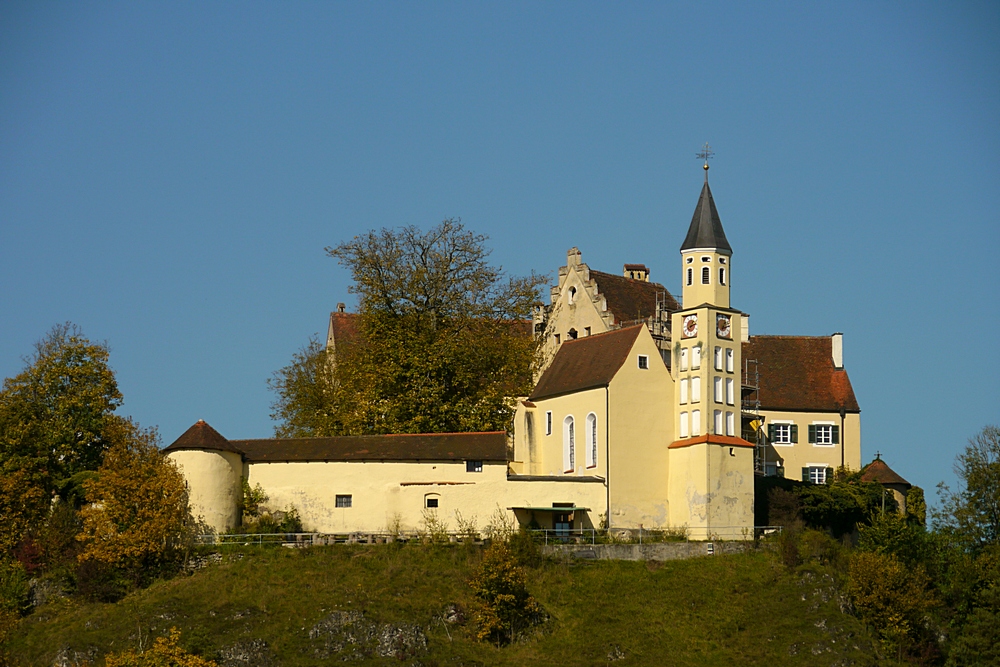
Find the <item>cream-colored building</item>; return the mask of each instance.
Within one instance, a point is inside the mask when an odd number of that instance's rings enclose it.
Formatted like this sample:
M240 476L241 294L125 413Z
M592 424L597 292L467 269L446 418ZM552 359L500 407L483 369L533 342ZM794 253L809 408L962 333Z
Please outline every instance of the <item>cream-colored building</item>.
M681 304L662 285L652 282L646 265L626 264L620 276L589 269L578 248L572 248L551 292L551 305L535 310L533 331L544 337L545 361L530 396L518 399L510 432L249 440L229 440L200 421L165 450L183 469L195 512L217 531L231 528L239 521L238 503L243 482L263 487L275 509L295 506L307 530L327 532L379 532L395 527L413 531L431 518L455 531L461 519L485 527L498 510L526 526L546 528L683 529L694 539L741 538L752 536L755 476L783 473L822 483L837 466L861 468L859 408L843 366L841 334L829 338L749 336L748 315L730 305L732 254L707 181L707 177L680 252ZM331 351L358 334L357 317L340 306L330 317L327 345Z

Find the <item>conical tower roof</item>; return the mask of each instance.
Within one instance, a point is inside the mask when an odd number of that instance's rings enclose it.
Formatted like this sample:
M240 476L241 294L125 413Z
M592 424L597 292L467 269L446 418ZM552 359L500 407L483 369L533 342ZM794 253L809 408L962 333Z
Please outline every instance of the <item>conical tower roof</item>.
M681 247L681 251L696 249L714 249L723 254L732 255L732 249L728 242L715 205L709 185L706 179L686 237Z
M199 420L163 451L191 450L203 450L228 451L243 454L241 450L232 444L223 436L203 420Z

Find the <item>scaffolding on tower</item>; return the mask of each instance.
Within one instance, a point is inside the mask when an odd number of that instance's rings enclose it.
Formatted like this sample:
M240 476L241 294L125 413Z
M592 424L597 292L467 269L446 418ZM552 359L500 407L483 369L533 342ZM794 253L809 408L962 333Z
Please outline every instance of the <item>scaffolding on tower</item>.
M754 445L754 470L756 475L766 475L766 439L764 435L763 425L764 419L761 414L759 361L755 359L744 359L744 366L742 374L741 403L743 438Z

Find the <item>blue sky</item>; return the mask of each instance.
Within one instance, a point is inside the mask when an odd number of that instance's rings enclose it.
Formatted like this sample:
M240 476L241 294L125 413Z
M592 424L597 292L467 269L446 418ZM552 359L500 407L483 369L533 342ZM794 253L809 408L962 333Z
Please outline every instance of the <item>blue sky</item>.
M952 462L969 437L1000 418L1000 283L997 270L1000 231L1000 5L994 2L686 3L66 3L4 2L0 15L0 376L17 374L33 343L57 322L74 321L92 338L109 342L128 414L159 429L166 444L201 417L229 437L267 437L272 429L266 379L314 334L324 335L328 313L348 296L349 275L322 250L368 229L409 224L425 227L454 216L490 237L494 260L513 273L554 273L574 245L593 268L615 272L626 262L644 262L671 291L680 292L679 249L698 196L703 175L694 153L708 140L717 153L710 176L716 202L733 249L733 305L751 314L751 333L822 335L845 332L845 362L861 405L865 461L878 450L901 475L929 490L941 479L953 483Z

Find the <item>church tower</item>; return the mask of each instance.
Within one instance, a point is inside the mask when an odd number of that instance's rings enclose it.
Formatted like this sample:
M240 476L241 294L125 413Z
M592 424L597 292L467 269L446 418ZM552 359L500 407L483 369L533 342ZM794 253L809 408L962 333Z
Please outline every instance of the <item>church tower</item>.
M672 314L671 329L674 345L671 369L675 380L674 413L675 432L670 447L670 511L672 525L688 525L694 536L733 535L753 524L753 445L742 439L741 394L741 341L742 313L730 306L730 274L732 250L726 237L708 182L708 158L711 154L707 145L699 157L705 157L705 181L686 236L680 248L682 275L682 307Z

